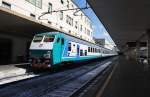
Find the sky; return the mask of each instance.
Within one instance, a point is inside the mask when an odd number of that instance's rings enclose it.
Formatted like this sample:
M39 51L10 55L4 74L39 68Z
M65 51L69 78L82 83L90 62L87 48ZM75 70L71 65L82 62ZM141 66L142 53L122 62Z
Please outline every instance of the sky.
M115 46L113 45L115 45L113 41L108 33L101 22L97 17L94 12L90 7L89 9L83 10L88 17L92 20L93 26L93 32L94 32L93 36L96 38L105 38L108 44ZM79 8L84 7L86 6L86 4L85 0L73 0L81 7Z

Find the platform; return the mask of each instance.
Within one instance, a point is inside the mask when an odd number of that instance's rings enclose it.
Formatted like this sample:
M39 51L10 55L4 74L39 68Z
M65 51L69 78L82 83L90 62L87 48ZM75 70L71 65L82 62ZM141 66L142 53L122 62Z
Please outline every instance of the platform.
M21 75L26 73L26 69L24 68L25 66L24 65L26 64L19 64L21 65L17 64L12 64L10 65L0 65L0 79L1 79L9 77Z
M126 56L122 56L118 59L118 63L116 68L113 73L111 78L103 93L100 97L150 97L150 91L149 93L150 87L150 71L147 71L145 70L143 65L139 63L138 63L134 60L129 60L124 57Z

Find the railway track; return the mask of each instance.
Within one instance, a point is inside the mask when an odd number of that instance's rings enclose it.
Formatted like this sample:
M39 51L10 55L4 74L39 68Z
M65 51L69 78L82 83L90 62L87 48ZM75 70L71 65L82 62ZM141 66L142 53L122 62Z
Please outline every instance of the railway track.
M107 61L105 61L101 63L94 63L98 65L89 65L83 66L79 68L77 68L70 70L65 71L56 73L54 74L43 76L37 78L24 81L15 84L11 84L8 86L0 89L0 91L1 97L69 97L73 95L79 90L83 87L91 80L96 77L96 76L102 72L107 68L108 68L111 63L112 62L106 63L105 62Z

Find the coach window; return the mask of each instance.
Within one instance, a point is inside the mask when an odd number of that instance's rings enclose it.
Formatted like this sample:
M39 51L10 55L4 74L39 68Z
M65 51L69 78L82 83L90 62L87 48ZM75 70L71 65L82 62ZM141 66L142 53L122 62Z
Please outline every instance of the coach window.
M87 50L85 50L85 56L87 56Z
M90 52L90 47L88 47L88 52Z
M68 46L68 51L71 51L71 43L69 43Z
M80 52L80 56L83 56L83 50L81 48Z

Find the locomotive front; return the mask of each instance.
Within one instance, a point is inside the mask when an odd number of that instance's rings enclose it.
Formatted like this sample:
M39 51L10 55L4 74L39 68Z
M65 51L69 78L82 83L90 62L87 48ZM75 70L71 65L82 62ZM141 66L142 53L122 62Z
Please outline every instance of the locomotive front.
M55 35L47 34L39 34L35 35L30 46L30 52L29 54L30 58L29 62L30 61L32 67L37 68L47 68L51 67L52 63L52 53L53 45L55 37Z

